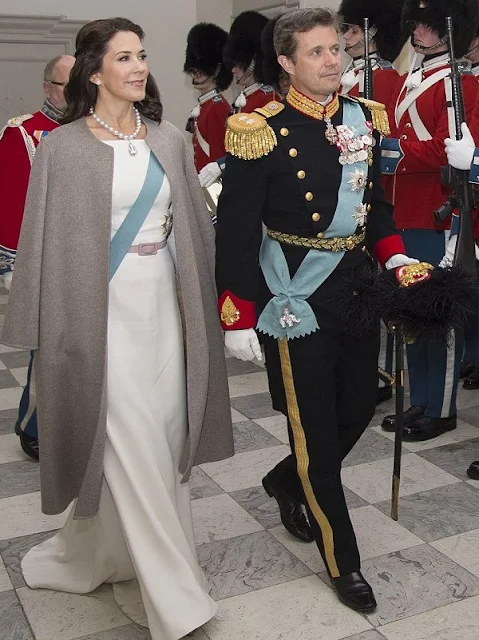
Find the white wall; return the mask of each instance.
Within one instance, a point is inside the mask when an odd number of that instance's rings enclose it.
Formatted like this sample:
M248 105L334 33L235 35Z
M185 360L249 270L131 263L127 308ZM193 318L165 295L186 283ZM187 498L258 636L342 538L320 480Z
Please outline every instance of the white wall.
M22 0L14 4L9 0L0 0L0 14L10 14L58 16L64 15L69 19L87 20L116 16L126 17L139 24L146 32L146 44L151 70L159 85L165 110L165 117L183 130L195 99L195 95L186 80L182 72L187 32L196 21L196 0L143 0L137 3L130 0L116 0L108 4L105 0Z
M233 0L197 0L197 22L211 22L228 31L231 25L233 14Z

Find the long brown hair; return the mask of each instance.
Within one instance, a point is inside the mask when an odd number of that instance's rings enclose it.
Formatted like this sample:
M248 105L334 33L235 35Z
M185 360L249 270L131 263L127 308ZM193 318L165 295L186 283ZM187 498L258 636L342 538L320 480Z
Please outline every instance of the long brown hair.
M64 91L67 106L62 120L63 124L69 123L87 115L90 108L97 102L98 87L90 81L90 77L101 70L104 57L107 51L109 42L119 32L134 32L142 42L145 34L141 27L127 19L118 17L117 18L101 19L90 22L84 25L77 34L76 41L75 63ZM146 94L144 100L135 104L140 113L154 121L161 122L163 109L158 88L153 77L150 73L146 83Z

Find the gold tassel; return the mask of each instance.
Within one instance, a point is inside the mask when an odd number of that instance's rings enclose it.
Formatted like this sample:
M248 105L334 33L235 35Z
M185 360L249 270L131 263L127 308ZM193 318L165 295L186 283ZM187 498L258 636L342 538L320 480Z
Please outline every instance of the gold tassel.
M263 116L256 113L246 114L240 113L232 116L228 119L225 137L225 145L226 151L232 155L245 160L251 160L258 159L270 153L277 145L277 140L276 135Z
M367 107L371 113L373 126L381 135L386 136L390 135L391 132L386 107L384 104L371 100L369 100L362 98L357 99Z

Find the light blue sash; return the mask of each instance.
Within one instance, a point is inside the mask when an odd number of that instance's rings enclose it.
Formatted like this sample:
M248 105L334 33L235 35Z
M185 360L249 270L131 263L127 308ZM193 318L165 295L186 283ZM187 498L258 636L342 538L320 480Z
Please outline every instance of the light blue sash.
M150 151L149 163L144 183L138 196L124 220L112 239L110 243L110 281L112 279L136 237L147 217L161 189L164 179L165 174L154 154Z
M316 250L310 250L292 279L280 243L265 235L260 252L260 263L268 287L274 295L261 314L256 329L275 338L283 338L292 339L308 335L319 329L317 319L307 300L331 274L344 256L345 252L336 252ZM350 165L343 165L342 177L338 195L337 207L331 224L325 232L325 238L346 237L354 234L357 228L355 215L357 206L362 203L364 196L363 189L353 191L351 180L354 170L363 170L366 178L368 173L367 160ZM365 123L364 112L359 104L344 100L343 123L347 125L358 135L371 134ZM292 319L292 326L283 321L288 319Z

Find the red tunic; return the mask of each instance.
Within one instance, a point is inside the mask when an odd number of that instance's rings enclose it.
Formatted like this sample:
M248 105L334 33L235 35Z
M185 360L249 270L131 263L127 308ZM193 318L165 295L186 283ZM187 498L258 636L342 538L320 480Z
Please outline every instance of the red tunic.
M221 95L216 95L201 105L200 114L196 120L193 135L193 142L195 166L198 172L207 164L225 156L225 151L224 142L226 126L226 121L231 112L231 107L225 98Z
M3 248L10 252L15 252L17 249L31 167L31 160L28 147L28 138L24 139L24 135L30 137L31 153L33 159L34 150L42 137L47 133L58 127L58 123L49 118L43 112L39 111L20 122L25 116L11 119L8 124L0 135L0 192L2 196L2 210L0 218L0 254Z
M396 69L392 68L383 69L381 68L376 68L373 72L374 100L388 106L400 76ZM360 97L359 87L359 83L346 93L352 97ZM355 75L359 75L359 69L354 69Z
M399 97L403 99L407 92L403 87L406 76L402 76L399 80L389 105L390 137L398 139L404 157L400 161L394 176L390 182L387 195L394 205L395 224L398 229L425 229L448 228L450 223L446 223L439 228L434 221L434 211L443 204L448 197L447 191L441 183L440 168L448 164L443 142L449 136L449 130L444 81L440 80L421 94L415 102L419 116L432 138L431 140L419 140L411 121L409 110L405 111L398 125L395 118L396 104ZM466 120L470 122L478 88L477 79L472 75L465 75L462 80L466 115ZM447 66L424 71L423 80Z

